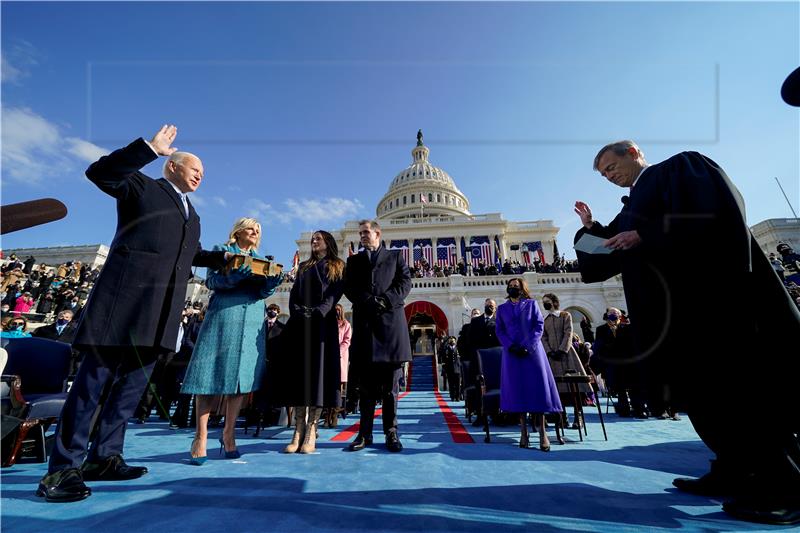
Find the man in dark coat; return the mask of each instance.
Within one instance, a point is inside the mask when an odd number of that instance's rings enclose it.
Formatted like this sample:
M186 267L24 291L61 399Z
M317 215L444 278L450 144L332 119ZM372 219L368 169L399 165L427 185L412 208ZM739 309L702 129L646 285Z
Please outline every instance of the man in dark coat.
M192 265L221 268L228 257L224 252L204 252L200 246L200 221L186 194L197 189L203 177L202 163L197 157L171 147L177 132L176 126L164 125L149 143L141 138L92 164L86 172L87 177L104 192L116 199L118 223L107 260L91 294L77 329L73 347L84 352L84 358L63 408L47 475L41 481L36 494L54 502L76 501L87 497L92 493L83 480L124 480L136 478L146 473L146 468L128 466L122 458L125 427L140 398L158 354L175 350L184 297ZM159 156L170 156L164 167L164 179L154 180L138 171ZM90 447L93 420L98 407L96 430Z
M32 336L54 340L68 344L72 344L75 336L76 328L75 322L73 321L74 315L73 310L65 309L58 313L57 321L51 324L39 327L32 332Z
M468 340L469 344L469 353L461 356L467 355L472 362L477 362L477 350L482 349L500 346L500 342L497 337L496 332L496 315L497 303L492 299L485 299L484 313L478 317L472 318L470 323Z
M576 240L586 233L607 239L603 245L615 251L608 255L577 254L585 282L597 281L621 272L631 322L635 360L646 361L650 391L668 391L670 403L686 411L701 440L717 455L710 472L699 479L676 479L673 484L681 490L698 494L732 496L722 509L740 518L779 524L800 523L800 446L796 433L800 427L794 397L800 358L785 349L785 338L800 338L800 314L746 225L742 198L723 170L712 160L696 152L683 152L660 163L648 166L640 149L630 140L606 145L596 156L594 167L613 184L631 189L621 213L606 227L594 221L589 206L579 200L574 207L584 226L576 236ZM712 275L687 267L686 258L703 256L711 250L722 251L726 264ZM695 329L684 327L681 313L701 311L704 331L721 333L711 342L698 342ZM746 387L748 398L730 405L730 388ZM741 435L741 421L759 421L758 434ZM735 331L730 331L728 319L730 309L739 309ZM743 303L757 304L767 314L742 308Z
M396 414L402 363L412 360L408 326L404 311L404 301L411 289L411 281L409 269L399 251L390 251L381 245L381 228L375 220L362 220L359 224L359 237L365 250L348 258L346 270L345 294L353 305L353 332L350 350L350 371L359 384L360 396L360 429L356 439L349 445L350 450L357 451L372 443L373 420L376 401L382 398L383 424L387 448L394 453L403 450L397 432L398 424Z

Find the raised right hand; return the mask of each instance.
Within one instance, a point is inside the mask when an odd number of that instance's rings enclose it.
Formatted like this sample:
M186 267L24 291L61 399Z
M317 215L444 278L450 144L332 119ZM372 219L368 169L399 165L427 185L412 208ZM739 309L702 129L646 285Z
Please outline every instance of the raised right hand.
M166 124L154 135L150 142L150 144L157 153L162 156L169 156L176 152L178 148L170 147L177 134L177 126Z
M594 223L591 210L589 206L585 203L581 201L576 201L574 211L579 216L584 227L587 229L591 228Z

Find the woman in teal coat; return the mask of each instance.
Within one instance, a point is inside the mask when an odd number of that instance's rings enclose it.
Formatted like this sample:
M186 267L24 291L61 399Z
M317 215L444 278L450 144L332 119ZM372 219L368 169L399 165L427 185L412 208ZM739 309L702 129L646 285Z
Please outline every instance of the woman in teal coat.
M240 456L235 444L235 423L245 395L258 389L264 376L266 359L265 298L273 293L282 280L282 276L265 277L252 275L249 267L244 266L227 273L209 269L206 282L207 287L213 291L202 327L199 333L182 388L182 394L196 394L197 427L191 450L191 463L198 465L205 463L209 415L213 409L215 396L222 395L226 401L224 430L220 442L223 446L226 458L236 458ZM261 240L261 225L253 218L241 218L235 223L227 243L214 249L259 258L263 258L255 252Z

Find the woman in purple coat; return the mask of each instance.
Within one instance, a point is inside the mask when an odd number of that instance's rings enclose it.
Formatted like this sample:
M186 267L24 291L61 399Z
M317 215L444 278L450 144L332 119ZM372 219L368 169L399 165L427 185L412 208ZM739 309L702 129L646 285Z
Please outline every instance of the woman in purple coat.
M526 282L521 278L511 278L507 284L508 301L497 308L496 332L503 348L501 372L500 405L503 411L520 413L521 434L519 447L529 447L527 413L536 413L535 424L539 426L540 438L540 450L549 452L550 444L545 430L544 413L559 413L563 410L559 395L547 357L541 342L544 325L543 317L536 303L530 296Z

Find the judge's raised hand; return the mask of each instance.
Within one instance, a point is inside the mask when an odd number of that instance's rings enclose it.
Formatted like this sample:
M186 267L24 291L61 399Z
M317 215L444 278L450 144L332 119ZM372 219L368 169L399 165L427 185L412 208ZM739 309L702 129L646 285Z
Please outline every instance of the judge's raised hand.
M155 134L150 142L151 147L161 156L169 156L176 152L178 148L170 147L177 134L177 126L166 124Z
M592 213L590 207L585 203L581 201L576 201L574 211L580 218L583 225L586 229L590 229L594 223Z
M613 250L628 250L636 247L643 241L636 230L622 232L607 240L602 245Z

